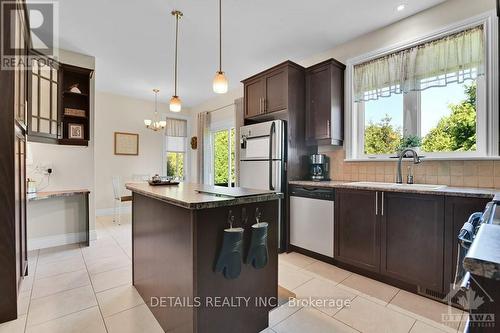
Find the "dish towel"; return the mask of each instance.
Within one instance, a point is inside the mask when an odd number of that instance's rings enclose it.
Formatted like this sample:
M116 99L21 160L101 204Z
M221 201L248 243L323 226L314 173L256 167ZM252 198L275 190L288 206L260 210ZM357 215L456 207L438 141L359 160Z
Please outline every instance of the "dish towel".
M268 223L263 222L252 225L252 232L250 245L249 250L247 257L246 264L251 264L254 268L258 269L262 268L266 266L268 261L268 248L267 244L268 234Z
M224 230L223 240L223 244L215 266L215 272L218 273L223 272L224 277L227 279L234 279L240 276L241 270L243 239L244 228L230 228Z

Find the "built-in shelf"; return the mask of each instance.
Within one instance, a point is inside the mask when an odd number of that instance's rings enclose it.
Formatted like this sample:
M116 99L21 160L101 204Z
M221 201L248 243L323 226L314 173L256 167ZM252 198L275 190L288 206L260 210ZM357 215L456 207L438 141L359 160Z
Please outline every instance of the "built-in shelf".
M88 94L82 93L73 92L69 91L64 91L63 94L69 96L75 96L84 97L88 97Z

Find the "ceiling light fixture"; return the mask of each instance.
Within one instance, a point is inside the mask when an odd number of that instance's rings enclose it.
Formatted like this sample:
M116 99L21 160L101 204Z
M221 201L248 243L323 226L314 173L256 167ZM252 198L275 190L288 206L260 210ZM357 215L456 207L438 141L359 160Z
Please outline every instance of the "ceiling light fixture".
M404 5L406 4L399 4L401 5L397 6L396 10L399 12L404 10L406 6Z
M163 129L166 127L166 120L160 120L160 117L158 111L157 100L157 96L159 92L159 89L153 89L153 91L155 95L155 108L153 120L149 119L145 119L144 122L147 128L152 129L150 130L157 131Z
M174 94L170 100L169 109L173 112L181 112L181 100L177 94L177 84L178 62L178 26L179 20L183 15L182 11L174 10L170 13L176 18L175 42L175 56L174 79Z
M222 94L227 93L228 89L228 81L222 69L222 17L221 0L219 0L219 69L216 73L215 77L213 81L213 90L215 93Z

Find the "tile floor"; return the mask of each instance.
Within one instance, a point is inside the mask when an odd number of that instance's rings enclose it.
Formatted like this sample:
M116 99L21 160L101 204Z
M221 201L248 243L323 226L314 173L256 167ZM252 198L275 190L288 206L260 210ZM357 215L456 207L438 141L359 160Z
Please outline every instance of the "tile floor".
M122 333L163 332L159 325L131 283L131 231L130 216L123 219L122 225L113 224L110 217L98 218L96 224L98 239L88 247L73 245L31 252L29 260L29 276L24 280L19 300L19 319L0 325L0 333L26 332L31 333L49 332ZM298 300L309 300L316 304L286 304L270 312L270 327L264 333L324 332L400 332L411 333L456 332L461 330L465 316L462 311L449 308L442 304L295 253L279 256L279 284L297 294ZM457 320L452 322L441 322L442 314L449 314L449 310ZM344 300L344 304L332 304L327 300Z

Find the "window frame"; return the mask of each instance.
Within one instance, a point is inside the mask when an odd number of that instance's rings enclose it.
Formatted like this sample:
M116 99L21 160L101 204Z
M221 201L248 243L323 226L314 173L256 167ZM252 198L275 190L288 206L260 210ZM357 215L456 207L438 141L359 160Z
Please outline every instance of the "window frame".
M347 139L345 143L346 155L345 160L374 160L393 159L395 155L391 154L369 155L364 153L364 108L364 103L355 103L353 99L353 82L354 66L398 51L468 29L481 24L484 26L486 48L485 53L485 71L486 75L478 78L477 103L477 141L478 150L474 152L424 152L425 156L430 159L472 159L494 157L499 156L498 95L498 67L497 61L498 57L498 25L494 24L496 17L496 11L490 11L485 13L446 27L425 36L409 41L388 47L348 60L345 77L346 81L346 92L345 135ZM420 92L410 92L403 97L404 127L406 127L406 109L416 107L420 110ZM419 131L421 124L421 112L417 112L415 123Z
M234 141L235 145L235 151L236 149L236 130L235 126L231 126L227 127L219 127L215 128L210 131L210 145L212 146L210 159L212 172L211 171L210 183L215 186L215 137L216 133L223 132L228 132L228 142L229 140L228 149L228 181L227 188L236 187L236 153L234 163L235 167L234 184L231 180L233 174L231 166L232 159L231 158L232 149L231 148L231 131L234 131L235 135Z
M184 151L167 151L166 154L166 170L167 170L165 174L167 174L168 177L167 171L168 173L168 154L173 154L177 155L176 161L177 160L179 160L178 155L180 154L184 155L182 156L183 164L183 173L182 177L178 177L180 178L178 179L185 180L186 176L185 172L186 168L185 166L186 158L186 152ZM176 168L176 174L178 174L179 170L179 165L177 164L175 170ZM179 176L175 176L173 177L177 177Z

